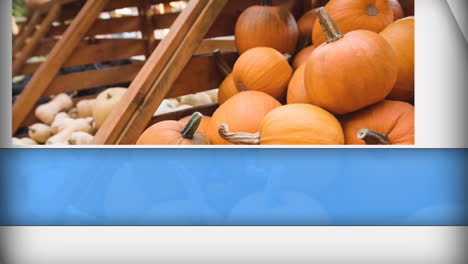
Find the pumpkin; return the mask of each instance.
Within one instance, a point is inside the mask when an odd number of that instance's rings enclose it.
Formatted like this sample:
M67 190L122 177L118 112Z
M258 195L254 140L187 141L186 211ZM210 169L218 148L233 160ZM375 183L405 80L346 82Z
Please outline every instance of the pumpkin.
M205 135L209 134L208 133L211 119L211 117L206 116L202 116L202 118L198 128L198 132L199 131ZM188 123L191 117L192 116L187 116L179 120L179 122L183 123L184 125Z
M244 132L255 133L260 130L260 125L264 117L267 113L281 105L277 100L265 93L256 91L243 91L233 96L229 99L216 110L212 116L207 136L212 144L222 145L223 144L231 144L228 142L221 138L218 132L218 129L221 124L226 124L230 126L231 131L237 132L242 131Z
M262 6L252 6L243 11L236 23L235 28L235 41L238 52L242 54L248 50L257 47L270 47L275 49L282 53L294 54L299 35L298 27L292 14L285 8L281 6L271 6L271 0L262 0Z
M388 97L389 99L396 100L402 100L407 101L414 97L414 55L414 37L415 33L414 28L414 17L407 17L393 23L379 34L388 41L394 50L397 56L398 64L398 77L396 83Z
M218 104L222 104L234 95L240 92L233 81L232 74L229 74L224 80L222 83L219 88L218 99Z
M204 145L209 144L209 142L205 135L198 131L197 130L202 119L202 115L196 111L191 117L188 123L184 124L183 122L171 120L159 122L146 129L137 141L136 145Z
M179 105L179 101L175 99L164 99L161 103L156 111L153 115L153 116L160 115L175 111L176 109Z
M405 17L403 9L401 5L398 0L389 0L389 2L393 12L393 21L399 20L400 19L404 17Z
M314 9L310 10L303 15L297 22L297 24L299 32L300 37L303 38L307 39L311 39L313 29L316 19L317 15L316 13L317 9L315 7Z
M30 138L26 137L20 139L15 137L13 137L12 140L12 144L18 146L36 145L38 145L38 143L34 140Z
M315 50L315 46L310 46L305 48L298 53L296 55L292 64L293 69L296 70L303 64L306 63L309 58L314 50Z
M305 85L311 103L321 107L335 114L344 114L355 111L383 100L391 91L396 81L398 69L396 55L389 43L379 34L365 30L352 31L344 35L342 34L324 8L319 8L318 17L323 25L327 36L327 43L317 47L307 62L304 75Z
M374 144L387 145L391 144L398 145L410 145L414 144L414 107L406 102L386 100L379 103L342 117L341 122L345 136L345 143L351 145Z
M393 22L393 11L388 0L331 0L325 7L337 25L344 34L356 30L367 30L379 33L388 25ZM323 43L327 40L319 21L316 19L313 30L312 39L315 46L317 46Z
M305 65L302 65L297 69L292 78L289 84L287 94L287 104L309 103L310 101L304 85L304 79Z
M204 92L207 94L208 94L208 97L209 95L212 101L213 102L217 102L218 98L219 89L214 89L210 90Z
M261 124L261 128L259 133L235 133L229 132L229 128L227 124L222 124L219 129L219 134L226 140L234 144L263 145L340 145L344 144L344 137L342 128L339 122L332 114L317 106L306 104L291 104L277 108L273 110L265 116Z
M73 102L70 96L64 93L63 93L54 97L50 102L43 104L39 106L35 109L35 115L39 120L48 125L52 123L54 119L56 114L63 111L67 111L73 107Z
M234 65L233 72L233 79L236 86L239 90L252 90L264 92L279 100L282 100L286 94L287 87L290 79L292 76L292 69L287 60L284 56L273 48L263 47L254 48L241 55Z
M111 88L107 89L99 94L96 99L95 105L93 111L93 116L96 123L96 127L99 129L104 122L118 104L128 89L122 88L117 87L115 88Z
M71 119L72 119L68 114L64 112L59 112L55 117L51 125L52 133L55 134L62 130L63 129L65 125L63 124L67 121L64 120Z

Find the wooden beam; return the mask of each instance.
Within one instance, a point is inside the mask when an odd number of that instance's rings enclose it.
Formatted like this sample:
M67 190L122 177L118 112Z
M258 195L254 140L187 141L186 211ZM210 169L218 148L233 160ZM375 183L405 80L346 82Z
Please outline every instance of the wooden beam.
M15 55L24 45L26 38L30 37L33 33L36 27L40 22L42 16L41 16L40 12L35 11L37 12L33 12L32 16L22 28L20 33L19 34L15 39L13 45L13 55Z
M153 16L152 11L151 4L150 0L141 0L138 7L140 19L140 25L142 36L145 41L145 47L146 51L145 55L148 59L155 47L156 43L154 32L152 17Z
M106 5L109 0L88 0L76 18L49 55L47 61L42 64L32 78L20 96L18 97L13 106L13 115L12 132L14 133L19 127L28 114L32 109L35 103L46 90L59 70L69 57L89 30L95 20L104 6Z
M30 38L26 38L24 42L25 42L25 46L19 52L15 54L12 67L12 75L14 76L19 73L29 57L36 47L41 39L43 38L50 28L52 23L58 15L60 11L61 7L60 3L56 3L48 13L46 17L38 27Z
M202 40L204 36L226 4L227 0L192 0L175 21L168 36L160 43L138 75L130 86L123 100L107 119L95 137L94 144L134 144L148 123L161 102L168 94L172 85L176 80Z
M99 43L88 45L84 45L76 49L64 65L62 67L69 67L90 64L101 62L123 59L127 59L131 57L145 54L145 41L141 39L114 39L112 40L97 40ZM42 63L31 63L25 65L21 74L27 75L35 72Z

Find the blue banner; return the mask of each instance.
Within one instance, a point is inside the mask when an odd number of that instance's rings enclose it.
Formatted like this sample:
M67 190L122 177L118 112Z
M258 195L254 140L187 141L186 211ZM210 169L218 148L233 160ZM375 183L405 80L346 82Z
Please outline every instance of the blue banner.
M467 205L467 150L376 149L1 149L2 216L0 224L5 225L464 225L468 223L466 211Z

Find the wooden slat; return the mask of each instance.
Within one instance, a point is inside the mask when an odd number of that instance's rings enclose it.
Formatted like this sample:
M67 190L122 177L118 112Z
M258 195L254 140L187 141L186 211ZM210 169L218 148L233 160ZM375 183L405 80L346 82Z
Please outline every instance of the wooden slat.
M194 55L200 55L212 53L214 50L219 49L221 53L222 52L236 52L237 50L234 39L225 40L223 39L205 39L200 45Z
M130 82L134 79L141 68L143 64L131 64L129 65L119 66L98 70L69 74L56 77L44 94L44 96L52 95L65 92L70 92L116 84Z
M138 5L138 1L140 0L134 1L136 0L111 0L104 9L105 11L109 11L113 10L118 9L129 7L137 7ZM151 0L151 4L153 5L161 3L168 3L176 0Z
M67 67L83 65L129 58L133 56L144 55L145 53L145 41L141 39L117 39L113 40L100 40L95 44L82 46L76 49L71 56L63 66L63 67ZM29 74L34 73L41 63L31 63L24 66L22 74L28 75Z
M54 20L58 15L61 7L60 3L56 3L53 7L30 38L26 38L25 42L25 46L17 53L14 56L12 67L12 75L14 76L18 74L40 41L45 35L48 31L51 25Z
M35 103L46 90L50 83L53 81L54 77L78 45L90 28L102 9L109 0L88 0L85 5L81 10L77 17L51 52L48 57L47 61L41 65L28 84L22 93L17 99L13 106L13 116L12 131L15 132L31 110Z
M128 16L124 17L105 19L101 19L97 20L88 34L89 35L96 35L115 34L127 32L132 32L141 31L141 19L136 16ZM159 15L154 15L150 16L150 24L155 25L151 28L156 29L162 29L169 28L175 20L180 13L169 13L165 14ZM67 25L61 25L52 28L49 34L52 36L58 36L63 34L68 27Z
M14 39L13 48L13 55L15 55L24 45L25 40L32 35L36 27L37 24L38 26L41 19L41 15L40 12L34 12L31 17L23 27L21 27L21 30L18 36Z
M147 126L148 127L159 122L167 120L179 120L187 116L191 115L195 112L199 112L205 116L211 116L219 106L218 103L211 103L213 104L204 105L190 108L182 110L172 112L160 115L154 116L151 120Z
M123 100L107 119L95 137L95 144L133 144L144 129L161 102L168 94L170 89L209 29L228 0L193 0L188 3L187 8L180 14L174 23L168 36L160 43L136 78L130 86Z
M142 36L145 41L145 54L146 58L149 58L156 45L156 43L153 26L152 16L152 12L150 0L141 0L138 8L139 12L140 21Z

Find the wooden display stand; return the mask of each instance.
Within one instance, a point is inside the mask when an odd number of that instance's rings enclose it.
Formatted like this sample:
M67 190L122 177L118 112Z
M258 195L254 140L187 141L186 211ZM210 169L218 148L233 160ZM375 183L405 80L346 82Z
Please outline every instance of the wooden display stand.
M28 65L18 66L17 72L34 72L33 77L13 105L13 133L34 120L32 112L38 99L43 96L50 96L60 93L77 91L126 82L132 82L122 101L109 117L96 134L94 144L134 144L140 135L147 126L161 120L181 118L197 111L210 115L218 105L213 104L158 116L153 116L164 98L173 98L179 96L217 88L224 78L224 74L219 69L214 50L219 50L223 58L229 65L233 64L238 55L233 40L212 39L216 37L233 35L235 22L242 11L248 7L257 4L259 0L190 0L184 10L180 13L155 14L153 4L167 4L175 0L90 0L86 1L56 0L50 3L46 17L30 42L18 53L22 56L47 48L37 46L39 41L34 40L59 35L43 63L39 65ZM56 76L60 69L66 67L133 57L138 55L146 55L146 61L104 69ZM102 11L119 9L125 7L138 7L139 16L104 19L97 18ZM143 38L133 39L101 39L95 36L101 35L140 31ZM72 4L76 7L65 12L70 17L77 11L70 25L53 26L51 22L64 13L66 5ZM152 31L171 27L169 34L160 41L155 39ZM33 16L20 37L26 33L30 24L39 23ZM24 45L16 44L18 49Z

